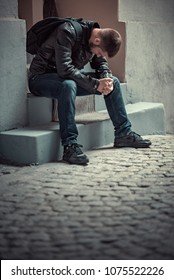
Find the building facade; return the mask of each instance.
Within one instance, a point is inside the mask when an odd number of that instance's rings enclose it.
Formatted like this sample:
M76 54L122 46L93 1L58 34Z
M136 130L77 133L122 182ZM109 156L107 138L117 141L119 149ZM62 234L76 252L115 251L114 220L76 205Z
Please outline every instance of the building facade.
M67 16L80 17L98 21L102 27L109 27L118 29L122 36L123 40L123 45L117 57L109 61L110 66L114 75L118 76L121 82L127 82L129 97L129 101L133 103L138 101L161 102L164 104L166 112L166 129L167 133L174 133L174 58L173 54L174 46L174 2L170 0L144 0L140 1L136 0L110 0L106 1L102 0L90 0L86 3L83 1L73 0L73 6L71 0L55 0L58 15L65 17ZM25 45L26 39L26 32L34 23L43 18L43 0L9 0L11 1L1 0L0 5L0 32L1 36L0 53L0 131L8 130L18 127L27 125L27 62ZM88 106L91 107L92 99L87 100Z

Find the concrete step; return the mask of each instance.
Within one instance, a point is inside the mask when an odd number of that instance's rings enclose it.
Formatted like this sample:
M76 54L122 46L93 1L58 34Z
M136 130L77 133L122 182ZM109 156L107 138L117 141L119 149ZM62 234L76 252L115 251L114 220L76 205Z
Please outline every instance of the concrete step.
M139 102L132 104L128 104L126 105L126 109L128 113L129 118L132 124L132 129L141 135L156 134L164 134L166 133L165 126L166 128L165 110L164 105L161 103L145 102Z
M27 120L28 126L39 125L47 123L51 121L52 121L52 113L53 103L52 99L49 99L44 97L40 97L34 96L35 95L29 93L27 99L27 110L28 122Z
M52 112L53 104L52 99L50 99L42 97L38 97L33 95L29 93L28 96L27 100L28 120L28 126L41 125L45 124L51 121L52 121ZM76 97L76 115L80 114L95 111L105 110L106 108L104 100L102 96L98 96L96 95L92 96ZM122 93L123 93L123 97L125 104L130 103L128 102L129 96L127 90L127 84L125 83L121 83Z
M18 163L27 164L40 164L61 159L62 155L62 149L59 130L59 124L50 122L46 125L43 125L30 127L20 128L2 132L0 134L0 158L4 158ZM113 143L114 137L113 125L110 120L107 111L103 110L104 111L83 114L76 116L76 120L79 132L78 143L82 144L85 151L96 147L100 147L107 144ZM159 103L150 103L140 102L135 104L127 104L126 108L128 116L132 123L133 130L142 135L155 134L165 134L165 113L163 104Z

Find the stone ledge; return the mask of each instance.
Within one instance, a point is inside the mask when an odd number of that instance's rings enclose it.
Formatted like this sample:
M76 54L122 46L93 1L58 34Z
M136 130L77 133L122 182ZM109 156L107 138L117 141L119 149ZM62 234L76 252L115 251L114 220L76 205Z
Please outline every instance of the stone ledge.
M18 163L29 164L40 164L52 161L56 161L62 157L62 150L59 127L59 122L49 123L44 125L15 129L8 131L0 132L0 158L4 158ZM114 139L114 131L112 123L109 118L108 113L105 111L83 114L76 117L77 125L79 133L78 142L83 145L84 150L89 150L98 147L113 143ZM147 103L141 102L136 104L130 104L126 105L128 116L132 123L133 130L142 135L155 134L165 134L165 121L164 106L159 103Z

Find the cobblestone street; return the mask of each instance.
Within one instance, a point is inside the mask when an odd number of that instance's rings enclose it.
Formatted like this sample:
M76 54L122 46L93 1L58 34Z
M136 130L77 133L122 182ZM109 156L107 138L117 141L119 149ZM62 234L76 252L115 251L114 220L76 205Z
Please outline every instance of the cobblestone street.
M135 149L131 148L113 149L112 145L95 150L86 152L91 162L86 166L69 165L64 163L49 163L38 166L13 166L0 164L0 251L1 259L114 259L174 259L174 134L164 136L148 136L152 141L152 146L148 149Z

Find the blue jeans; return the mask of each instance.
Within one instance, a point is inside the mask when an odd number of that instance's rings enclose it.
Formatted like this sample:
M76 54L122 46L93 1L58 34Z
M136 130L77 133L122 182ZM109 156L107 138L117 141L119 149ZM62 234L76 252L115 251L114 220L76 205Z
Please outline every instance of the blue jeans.
M47 74L35 75L29 79L29 88L32 93L39 96L50 98L58 99L58 114L60 125L60 130L62 142L62 145L77 143L78 132L77 127L75 121L75 100L76 96L82 96L91 95L92 93L78 86L75 81L66 79L59 78L56 73L45 73ZM119 80L114 76L114 89L109 95L105 96L101 96L105 101L107 110L114 127L115 137L123 136L127 134L131 131L131 124L128 119L123 100ZM95 74L91 72L91 76L95 76ZM100 95L99 91L95 93Z

